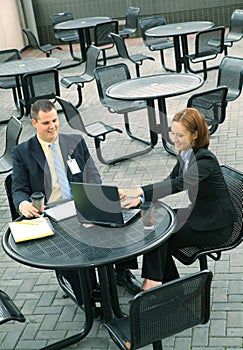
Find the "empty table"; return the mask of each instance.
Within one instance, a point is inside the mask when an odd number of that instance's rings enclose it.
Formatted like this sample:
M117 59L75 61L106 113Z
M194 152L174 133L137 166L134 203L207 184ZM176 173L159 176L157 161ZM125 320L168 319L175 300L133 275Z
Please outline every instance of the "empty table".
M18 94L18 98L20 99L22 98L21 85L20 80L23 75L27 73L37 72L38 71L47 70L59 66L61 62L59 59L55 58L28 58L30 59L13 60L6 62L0 64L0 77L11 77L11 76L15 77Z
M174 45L176 72L181 72L182 68L182 64L184 64L185 71L189 71L189 65L187 56L188 54L188 45L187 36L190 34L194 34L200 31L202 31L212 27L214 25L212 22L204 21L194 21L190 22L184 22L164 25L155 27L147 30L146 33L147 36L156 37L173 37ZM181 40L181 46L180 43L180 38Z
M177 154L171 146L173 144L169 136L169 132L165 100L166 98L184 94L197 89L204 83L203 79L197 75L184 73L172 73L168 74L161 74L150 76L145 76L127 80L115 84L108 88L106 92L107 96L115 99L124 100L147 100L149 123L151 138L153 141L153 147L157 142L158 138L157 135L161 134L162 138L162 142L166 151L174 155ZM160 123L156 124L155 101L157 99L158 105Z
M63 22L59 23L54 26L54 29L63 30L74 29L78 30L80 44L80 48L82 56L81 61L82 62L86 60L86 49L91 43L90 32L90 28L91 28L100 23L108 22L112 19L109 17L89 17L85 18L81 18Z

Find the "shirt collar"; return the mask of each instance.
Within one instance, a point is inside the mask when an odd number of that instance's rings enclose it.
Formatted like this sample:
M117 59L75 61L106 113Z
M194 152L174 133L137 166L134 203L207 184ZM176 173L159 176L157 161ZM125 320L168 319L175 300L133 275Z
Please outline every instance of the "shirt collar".
M41 146L44 151L48 151L50 149L49 146L49 145L53 144L52 143L44 141L42 139L41 140L37 134L37 138ZM59 144L59 141L58 136L54 143L57 145Z
M191 147L187 152L181 151L180 155L181 159L185 162L190 160L190 157L193 151L193 150Z

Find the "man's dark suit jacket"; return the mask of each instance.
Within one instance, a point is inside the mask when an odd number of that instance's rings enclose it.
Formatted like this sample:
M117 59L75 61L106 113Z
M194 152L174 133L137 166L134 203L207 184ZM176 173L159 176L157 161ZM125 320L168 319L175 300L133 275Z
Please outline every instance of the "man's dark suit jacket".
M50 170L41 146L36 136L34 136L28 140L14 147L12 154L13 166L13 171L12 192L14 204L18 211L19 204L24 200L29 201L32 193L39 190L45 194L47 202L51 194L51 177ZM87 147L85 141L80 134L59 134L59 142L65 166L67 171L67 175L70 182L84 182L101 183L101 178ZM73 175L67 165L67 161L69 157L76 159L78 165L81 171L80 173Z
M168 178L160 182L142 187L144 192L145 200L150 201L159 199L171 194L180 192L184 190L188 190L188 195L190 199L192 210L189 219L189 224L192 229L196 231L201 231L216 230L231 225L233 221L234 212L225 181L218 162L214 154L207 149L200 149L191 153L187 171L183 175L180 157Z

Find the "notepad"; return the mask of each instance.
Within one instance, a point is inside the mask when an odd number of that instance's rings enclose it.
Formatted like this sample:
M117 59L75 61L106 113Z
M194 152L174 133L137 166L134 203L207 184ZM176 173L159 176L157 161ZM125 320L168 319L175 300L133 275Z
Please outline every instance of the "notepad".
M57 222L77 215L73 199L68 201L58 203L60 204L55 204L55 203L52 205L47 209L45 209L45 215L46 215Z
M47 218L42 217L34 219L18 221L9 223L9 226L11 230L11 232L16 243L25 241L29 240L38 239L44 237L50 236L54 234L54 230L49 219Z

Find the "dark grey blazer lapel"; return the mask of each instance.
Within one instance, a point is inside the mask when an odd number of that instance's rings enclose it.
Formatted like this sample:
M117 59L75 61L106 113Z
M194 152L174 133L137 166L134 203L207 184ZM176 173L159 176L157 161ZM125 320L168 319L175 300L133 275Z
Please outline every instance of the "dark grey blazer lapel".
M39 165L43 170L45 173L46 171L47 164L46 159L44 153L40 144L36 136L31 139L30 150L31 154L33 158Z

